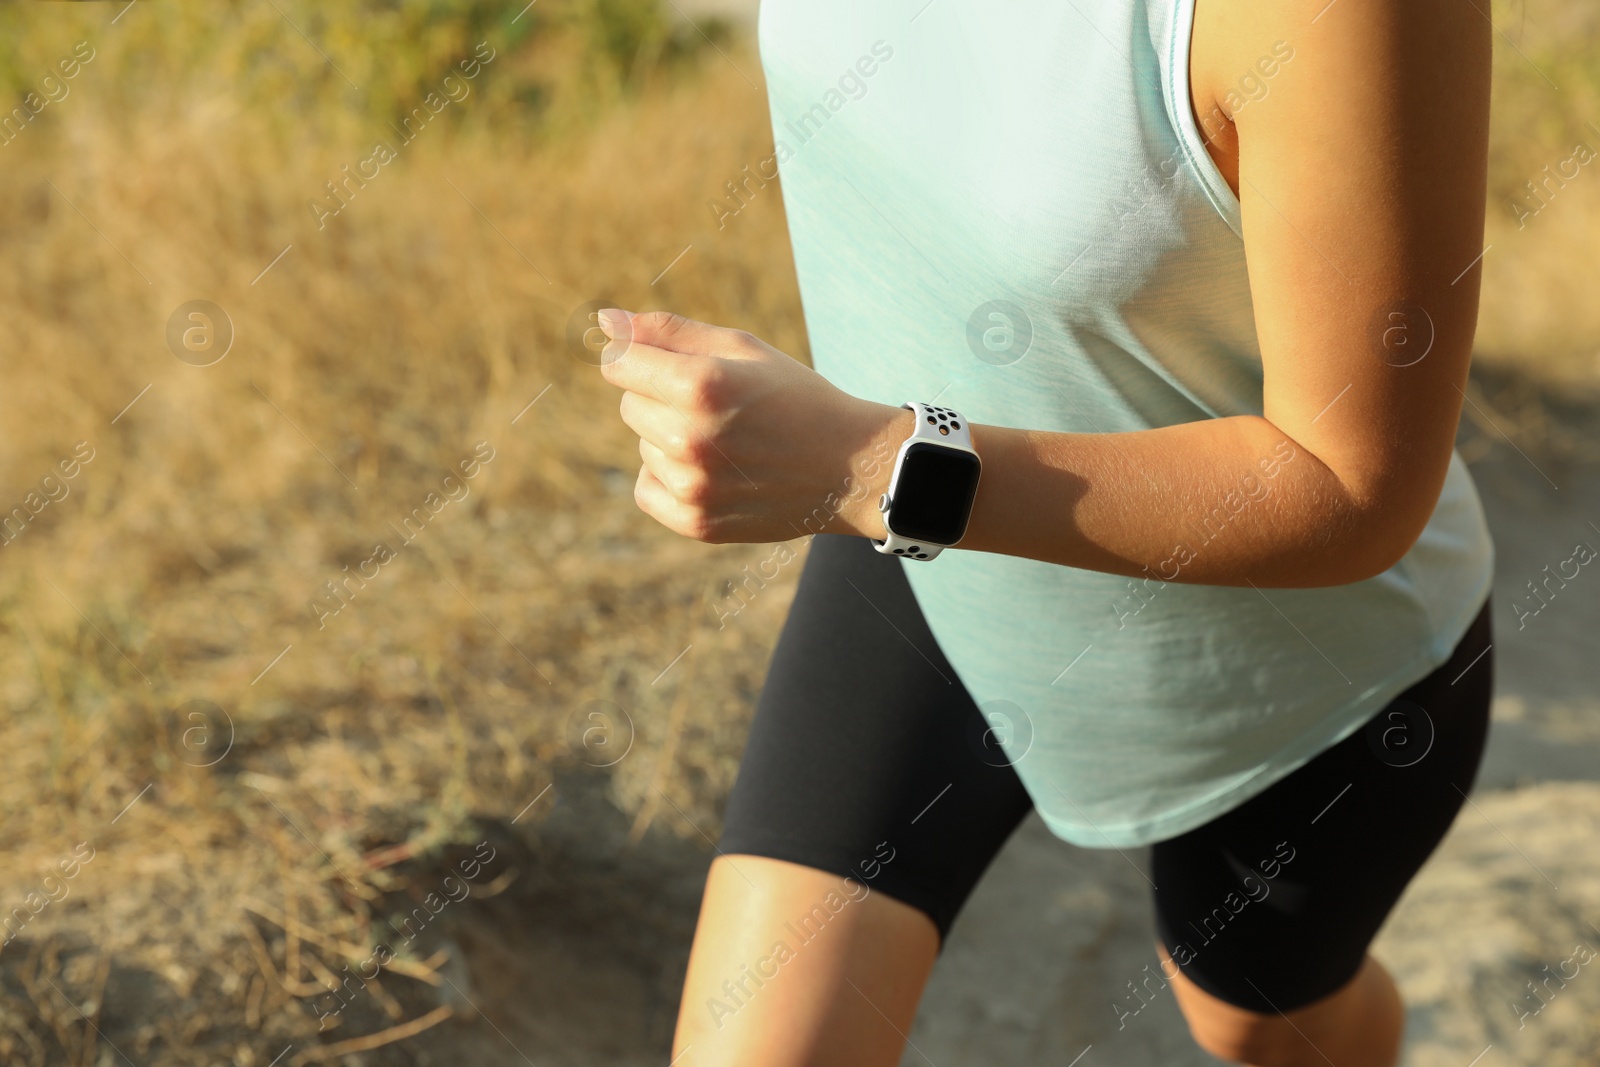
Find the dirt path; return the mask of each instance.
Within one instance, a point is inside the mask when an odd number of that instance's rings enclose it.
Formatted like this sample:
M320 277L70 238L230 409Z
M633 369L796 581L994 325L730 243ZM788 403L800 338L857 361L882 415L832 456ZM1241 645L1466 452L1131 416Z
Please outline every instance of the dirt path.
M1511 601L1533 604L1525 583L1568 557L1580 539L1600 549L1600 462L1534 461L1498 445L1473 469L1497 540L1496 608L1497 698L1490 750L1472 802L1380 935L1377 950L1397 975L1410 1005L1407 1064L1417 1067L1524 1064L1558 1067L1600 1061L1600 978L1584 966L1565 983L1551 972L1572 974L1574 945L1600 946L1600 711L1594 668L1600 624L1600 570L1585 569L1520 628ZM607 801L603 778L583 776L557 782L562 803L530 840L529 864L537 873L484 907L458 932L473 1000L495 1025L453 1024L428 1035L420 1047L448 1060L470 1049L475 1062L562 1064L663 1065L709 847L653 832L638 847L627 846L626 821ZM902 1064L1069 1064L1185 1067L1214 1062L1191 1043L1169 992L1136 1001L1127 986L1155 962L1144 876L1116 852L1070 848L1031 817L1007 845L958 922L926 995ZM1528 983L1545 981L1537 1000Z
M1462 1067L1493 1043L1481 1064L1587 1065L1600 1059L1600 980L1583 969L1563 987L1558 979L1544 993L1550 1004L1539 1016L1521 1017L1511 1005L1539 1009L1524 983L1560 969L1580 940L1600 952L1600 866L1594 847L1600 823L1600 736L1600 570L1585 568L1520 628L1511 601L1537 607L1525 584L1568 557L1579 540L1600 548L1600 463L1533 462L1510 448L1499 448L1473 469L1497 543L1494 619L1498 690L1490 746L1473 800L1382 932L1375 951L1393 968L1409 1003L1408 1064ZM1009 844L967 907L928 991L904 1063L1066 1064L1091 1044L1083 1066L1215 1063L1191 1044L1170 996L1159 996L1120 1026L1113 1002L1132 1009L1127 986L1153 958L1146 885L1119 855L1076 850L1055 840L1034 817Z

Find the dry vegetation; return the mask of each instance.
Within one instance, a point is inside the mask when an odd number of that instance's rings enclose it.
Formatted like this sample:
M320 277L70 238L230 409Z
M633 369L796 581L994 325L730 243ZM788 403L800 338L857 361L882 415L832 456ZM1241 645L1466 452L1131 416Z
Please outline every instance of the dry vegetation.
M1593 297L1600 244L1600 39L1600 7L1566 0L1515 0L1493 4L1497 29L1488 212L1474 384L1463 417L1469 431L1461 449L1471 462L1507 435L1526 451L1543 453L1554 461L1600 458L1595 419L1596 384L1600 382L1600 304Z
M706 49L643 3L543 2L513 24L516 7L407 3L333 16L306 4L218 5L188 11L35 4L4 11L0 68L18 95L85 39L96 56L0 157L1 506L10 511L84 441L93 455L0 551L0 743L10 758L0 785L0 910L26 916L0 954L0 1058L9 1063L98 1062L96 1027L141 1063L265 1063L292 1041L295 1063L334 1056L363 1036L452 1011L441 958L415 951L320 1036L316 1004L329 976L390 941L388 926L484 840L507 841L542 817L553 773L565 763L615 763L612 792L640 835L652 823L713 834L788 585L721 630L711 601L766 547L693 545L661 530L631 505L635 442L615 418L615 395L569 345L570 316L596 297L746 327L803 358L805 341L776 187L719 231L706 202L771 144L757 61L747 40ZM1590 298L1600 175L1586 172L1523 232L1508 210L1493 222L1485 296L1485 348L1497 362L1565 382L1593 374L1600 309ZM463 101L451 104L321 228L307 204L484 39L498 50ZM1536 129L1513 112L1499 118L1498 196L1566 154L1580 124ZM165 335L174 308L199 297L225 308L236 334L226 358L202 368L174 359ZM1558 33L1521 46L1557 76L1574 115L1596 115L1593 68L1559 62ZM1500 95L1526 119L1559 99L1502 47ZM333 616L326 585L360 569L383 542L394 554ZM493 456L451 501L444 480L481 441ZM410 543L396 528L433 494L437 510ZM83 841L95 851L68 879L58 866ZM597 698L624 710L609 723L585 718ZM512 876L502 863L477 884Z
M628 728L573 717L592 698L624 708L637 736L614 772L619 804L692 833L657 791L707 827L733 773L737 730L764 661L749 627L716 628L708 600L760 547L705 550L657 528L631 505L635 445L615 417L615 392L568 348L568 317L597 295L747 325L795 352L804 347L777 193L719 234L704 202L767 143L763 97L723 60L639 80L637 104L622 77L605 109L593 69L573 62L533 88L575 103L530 110L525 91L492 94L497 78L517 85L534 55L586 55L583 22L544 24L513 52L500 17L481 30L500 52L456 102L319 229L306 202L386 133L385 106L360 99L268 5L227 32L271 43L270 60L292 65L317 99L280 112L264 104L277 85L228 89L226 55L123 99L118 93L180 36L150 11L28 14L25 69L42 68L86 38L98 54L3 158L4 486L9 508L86 440L93 456L3 551L4 747L12 756L0 784L7 911L83 840L95 853L0 953L7 976L0 1059L52 1063L95 1044L71 1006L99 1001L105 959L162 976L192 1007L152 1011L113 1032L141 1062L268 1061L285 1043L316 1044L318 972L368 958L408 885L435 889L443 846L470 847L541 794L560 760L609 761ZM164 343L168 315L194 297L221 304L237 332L228 356L206 368L179 362ZM294 14L359 85L376 71L357 39L315 22L308 7ZM311 608L382 543L395 553L332 617ZM398 1022L369 1009L322 1034L330 1042ZM493 451L474 479L443 483L480 441ZM471 53L477 39L443 34L440 68ZM398 528L420 506L429 522L408 544ZM652 287L651 282L691 241L695 247ZM434 987L399 973L387 985Z

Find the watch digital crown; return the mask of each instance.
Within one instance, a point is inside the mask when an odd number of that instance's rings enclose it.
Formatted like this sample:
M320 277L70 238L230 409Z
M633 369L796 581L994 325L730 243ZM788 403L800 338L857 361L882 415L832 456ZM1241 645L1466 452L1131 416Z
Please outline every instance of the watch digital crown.
M917 414L915 429L899 449L888 492L880 496L879 504L887 535L883 540L872 539L877 551L919 560L934 559L942 549L960 542L969 520L982 465L971 443L970 430L964 417L954 410L920 402L908 402L902 405Z

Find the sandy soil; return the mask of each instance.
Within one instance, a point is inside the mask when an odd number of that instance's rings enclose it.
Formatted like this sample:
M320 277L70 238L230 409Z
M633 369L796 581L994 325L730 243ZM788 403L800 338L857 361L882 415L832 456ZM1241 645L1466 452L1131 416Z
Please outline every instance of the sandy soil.
M1497 697L1490 749L1472 801L1380 934L1375 950L1392 968L1409 1002L1407 1064L1416 1067L1524 1064L1560 1067L1600 1060L1600 980L1583 967L1567 982L1551 979L1536 1000L1527 985L1564 968L1580 942L1600 951L1600 766L1600 709L1592 666L1600 620L1600 575L1584 571L1522 627L1510 605L1544 566L1568 558L1579 539L1600 547L1600 461L1529 457L1497 443L1473 467L1497 540L1496 608ZM410 1049L423 1062L576 1064L664 1065L710 845L654 828L635 846L602 774L586 770L557 779L555 813L519 836L526 873L503 895L476 906L449 934L461 951L459 1018L420 1037ZM1215 1062L1192 1045L1171 996L1157 996L1135 1016L1120 1017L1113 1004L1154 956L1147 893L1141 874L1117 853L1068 847L1031 817L1004 849L959 920L930 984L902 1064L1063 1064L1187 1066Z

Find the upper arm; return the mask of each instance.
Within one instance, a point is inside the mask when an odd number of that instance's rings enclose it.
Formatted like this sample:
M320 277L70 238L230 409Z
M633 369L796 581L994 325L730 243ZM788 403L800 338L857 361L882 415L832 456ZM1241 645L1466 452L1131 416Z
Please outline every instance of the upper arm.
M1194 40L1215 47L1208 64L1217 99L1280 40L1293 48L1293 59L1277 71L1266 93L1250 99L1231 114L1247 263L1263 362L1265 417L1334 472L1357 511L1374 519L1397 559L1419 535L1437 500L1454 442L1475 328L1485 203L1491 27L1472 0L1341 0L1288 4L1281 0L1199 0Z

